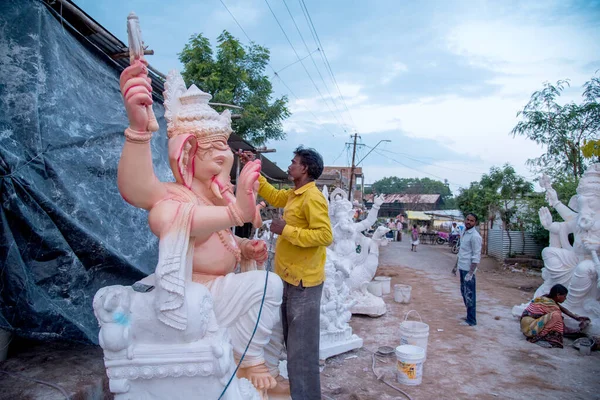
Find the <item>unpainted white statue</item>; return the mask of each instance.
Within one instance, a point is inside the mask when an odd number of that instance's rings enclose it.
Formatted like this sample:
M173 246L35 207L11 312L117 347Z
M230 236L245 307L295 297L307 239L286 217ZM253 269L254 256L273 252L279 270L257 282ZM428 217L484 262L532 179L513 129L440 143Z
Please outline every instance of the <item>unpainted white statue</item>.
M598 259L600 248L600 164L593 164L586 171L580 180L575 195L570 200L567 207L560 201L547 176L540 178L540 184L546 191L546 198L550 206L554 208L565 221L553 221L548 207L542 207L539 212L541 224L550 232L550 244L541 252L545 264L541 274L545 282L536 290L534 298L548 293L551 287L556 284L561 284L568 288L567 300L562 304L573 313L590 317L592 321L585 332L594 335L600 335L600 263ZM565 323L573 325L572 328L577 328L574 321L565 318ZM571 233L575 236L573 245L568 241ZM514 309L513 314L519 311Z
M330 194L329 205L329 212L331 220L334 242L330 247L339 259L348 261L348 277L345 282L350 291L349 300L355 304L350 308L351 314L363 314L376 317L385 314L386 308L383 299L368 292L366 288L375 275L378 266L379 246L388 242L382 238L390 231L384 227L379 227L372 238L366 237L362 232L371 227L377 220L377 216L384 199L383 195L375 196L374 203L365 220L358 222L353 221L354 210L352 204L347 199L346 192L340 189L336 189Z

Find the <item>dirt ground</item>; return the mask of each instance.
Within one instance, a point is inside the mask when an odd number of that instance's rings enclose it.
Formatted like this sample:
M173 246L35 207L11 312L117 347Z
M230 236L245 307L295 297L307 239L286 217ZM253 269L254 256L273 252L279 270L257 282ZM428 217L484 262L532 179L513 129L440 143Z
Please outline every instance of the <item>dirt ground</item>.
M593 352L591 356L581 356L572 346L572 341L565 339L565 349L546 349L527 342L520 332L518 320L511 315L512 306L529 301L542 280L538 272L514 272L498 263L492 258L484 257L477 275L477 327L459 326L466 312L460 293L459 279L450 273L456 259L447 246L420 245L416 253L411 252L408 241L391 243L381 249L379 275L392 277L392 293L384 296L388 312L380 318L353 316L351 323L354 332L364 340L363 348L327 359L321 375L324 399L405 399L405 396L376 379L372 371L372 353L381 345L397 347L400 339L399 326L406 312L415 309L429 326L428 350L421 386L403 386L398 383L395 374L395 356L377 357L375 369L378 374L385 373L383 380L405 391L414 399L559 399L600 399L600 352ZM412 285L411 304L397 304L393 298L393 285L399 283ZM414 312L410 319L418 319Z

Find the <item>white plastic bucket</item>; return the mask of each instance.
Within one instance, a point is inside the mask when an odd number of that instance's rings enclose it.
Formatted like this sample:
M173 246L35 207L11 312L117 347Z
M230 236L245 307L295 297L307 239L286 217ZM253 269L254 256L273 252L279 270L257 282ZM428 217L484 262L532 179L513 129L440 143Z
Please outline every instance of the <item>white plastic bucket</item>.
M390 294L391 290L391 277L379 276L378 276L373 279L376 281L380 281L382 285L382 292L385 296L385 294Z
M398 372L397 377L399 383L401 384L414 386L420 384L422 380L423 370L423 364L425 360L425 350L421 347L410 345L402 345L397 347L395 351L397 359L397 368Z
M411 290L412 289L410 285L396 284L394 286L394 300L399 303L407 304L410 302Z
M382 292L382 282L374 280L374 281L369 282L367 289L369 292L376 296L381 297L383 293Z
M400 325L400 341L401 345L411 345L421 347L424 351L424 358L426 358L429 332L429 326L425 323L423 323L418 311L412 310L405 314L405 319ZM412 321L406 320L411 312L415 312L419 317L420 321Z

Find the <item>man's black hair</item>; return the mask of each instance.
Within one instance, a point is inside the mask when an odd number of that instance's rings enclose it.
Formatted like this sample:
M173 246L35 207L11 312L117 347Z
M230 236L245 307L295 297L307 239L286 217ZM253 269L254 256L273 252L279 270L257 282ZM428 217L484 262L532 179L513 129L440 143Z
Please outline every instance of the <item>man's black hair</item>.
M307 167L307 171L309 178L315 180L319 178L323 172L324 166L323 160L320 154L315 150L311 148L304 148L303 146L299 146L299 147L295 149L294 154L300 157L301 164Z
M465 218L469 216L473 216L476 222L478 222L478 218L476 214L472 213L468 213Z

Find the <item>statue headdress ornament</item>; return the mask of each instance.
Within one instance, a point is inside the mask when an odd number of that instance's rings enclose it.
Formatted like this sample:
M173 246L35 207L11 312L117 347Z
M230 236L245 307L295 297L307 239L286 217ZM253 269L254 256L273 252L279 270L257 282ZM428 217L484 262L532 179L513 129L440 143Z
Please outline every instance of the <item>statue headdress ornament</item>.
M221 114L211 108L208 103L212 96L204 92L194 85L187 88L181 74L176 70L171 70L168 75L165 85L164 97L165 117L167 124L167 132L170 139L182 134L190 134L194 135L199 145L217 141L227 141L232 131L231 126L231 115L228 109Z
M576 190L578 195L596 195L596 196L600 194L600 164L596 163L589 166L587 170L584 173L579 182L578 186Z

